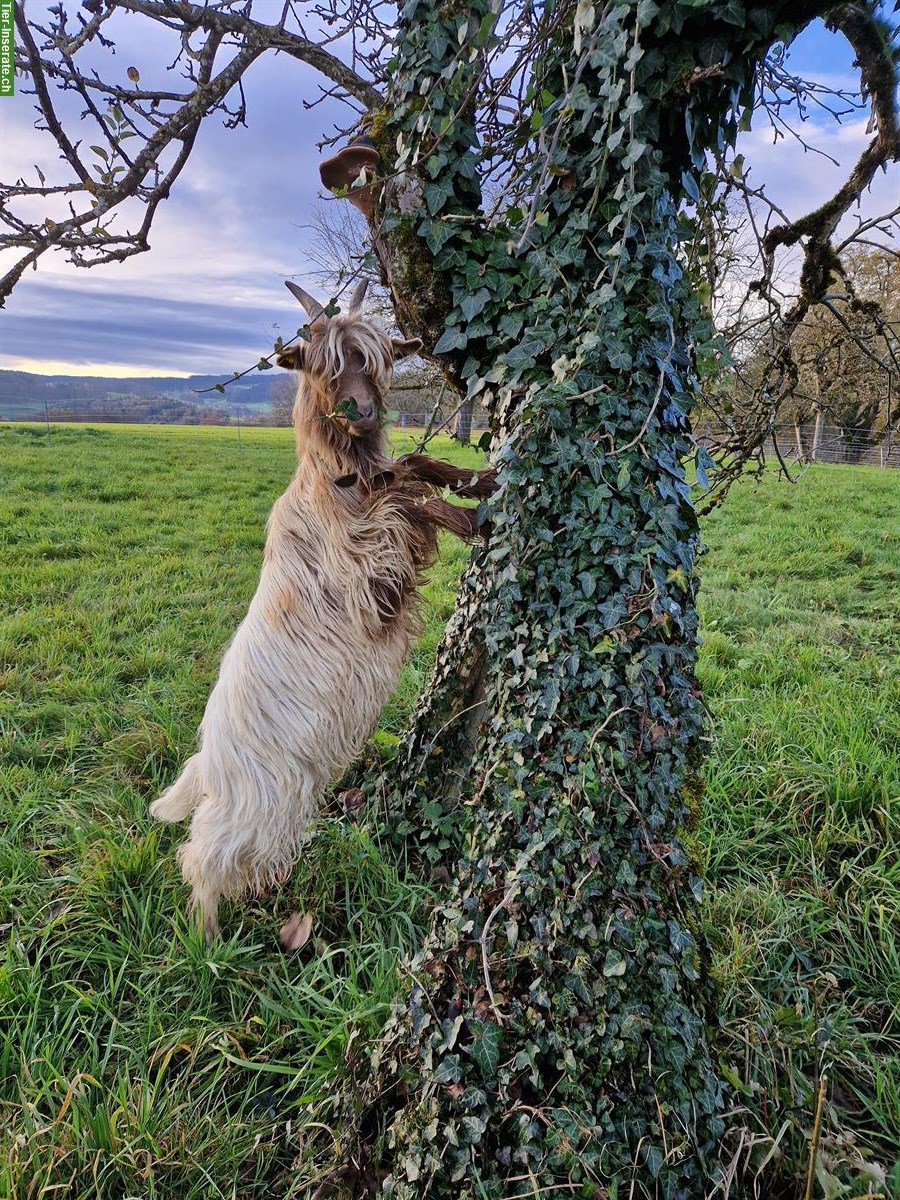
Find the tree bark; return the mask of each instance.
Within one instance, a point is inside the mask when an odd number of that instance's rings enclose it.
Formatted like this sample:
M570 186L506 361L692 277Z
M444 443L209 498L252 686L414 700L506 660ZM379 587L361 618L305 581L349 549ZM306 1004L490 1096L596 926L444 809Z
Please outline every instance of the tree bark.
M812 444L810 458L811 462L816 462L821 438L821 434L824 417L824 413L821 404L817 404L815 415L815 419Z
M793 431L794 433L795 449L798 463L805 463L805 454L804 450L801 424L799 418L795 418Z
M462 405L454 423L453 436L455 440L464 445L468 445L471 440L473 406L471 401L467 400Z

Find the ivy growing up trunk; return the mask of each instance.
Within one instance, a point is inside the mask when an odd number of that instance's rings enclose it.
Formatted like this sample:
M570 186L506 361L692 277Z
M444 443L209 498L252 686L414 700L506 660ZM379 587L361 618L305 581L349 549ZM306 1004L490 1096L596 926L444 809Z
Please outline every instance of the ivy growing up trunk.
M549 5L519 137L533 146L518 204L492 224L477 211L477 143L467 105L494 28L494 6L482 0L462 9L454 0L410 0L403 12L390 117L379 133L382 146L399 146L395 178L406 181L406 203L383 214L387 235L408 240L449 297L446 327L435 348L492 412L500 489L491 507L492 537L464 580L461 604L393 786L396 804L427 854L458 858L400 1002L377 1048L362 1099L354 1097L356 1128L379 1166L382 1191L398 1200L552 1195L702 1197L715 1179L723 1131L723 1094L707 1038L712 1000L696 913L702 887L684 843L695 814L689 778L704 723L695 677L697 524L682 463L692 450L689 416L710 328L679 265L680 203L694 196L706 149L734 138L759 59L774 40L790 37L819 10L798 0L746 5L737 0L647 0Z

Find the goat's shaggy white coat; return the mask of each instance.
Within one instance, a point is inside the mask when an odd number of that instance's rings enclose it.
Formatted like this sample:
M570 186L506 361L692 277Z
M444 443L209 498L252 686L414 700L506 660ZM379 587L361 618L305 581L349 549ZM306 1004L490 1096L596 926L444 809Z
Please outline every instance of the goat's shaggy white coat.
M261 579L249 609L226 652L200 727L200 749L188 761L180 777L150 808L155 818L177 822L193 812L189 839L180 849L181 870L193 889L193 904L202 910L207 936L217 932L219 899L267 887L294 864L326 784L340 774L359 753L398 678L416 623L415 589L424 556L421 531L411 537L409 506L389 489L374 493L334 481L360 465L358 443L328 417L334 406L334 383L345 370L349 350L383 397L389 385L392 361L390 339L362 319L349 315L327 322L325 333L307 346L294 411L299 457L297 473L270 513ZM380 430L368 465L376 470L390 468ZM384 594L395 597L386 615Z

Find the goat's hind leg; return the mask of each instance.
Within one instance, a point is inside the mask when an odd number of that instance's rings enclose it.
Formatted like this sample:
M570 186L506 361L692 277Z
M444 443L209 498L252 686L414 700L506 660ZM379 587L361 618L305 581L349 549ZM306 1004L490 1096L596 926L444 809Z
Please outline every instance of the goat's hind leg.
M207 796L194 811L189 838L178 851L183 877L192 889L191 910L200 918L207 942L219 935L218 909L223 896L237 897L247 890L249 884L247 866L254 830L236 819L233 807L219 798Z
M216 862L215 856L209 854L201 839L192 831L190 839L180 847L178 855L184 879L192 889L190 908L193 915L201 921L206 941L210 942L218 936L220 931L218 913L221 897L233 887L233 877L222 868L223 864Z
M287 874L296 860L299 846L306 834L315 811L315 794L311 784L294 797L293 803L284 803L284 796L291 794L287 788L268 796L253 793L256 798L253 804L212 797L205 798L194 812L190 836L179 852L184 879L192 887L192 909L202 917L204 932L209 941L219 933L218 908L222 897L237 898L249 892L259 893Z

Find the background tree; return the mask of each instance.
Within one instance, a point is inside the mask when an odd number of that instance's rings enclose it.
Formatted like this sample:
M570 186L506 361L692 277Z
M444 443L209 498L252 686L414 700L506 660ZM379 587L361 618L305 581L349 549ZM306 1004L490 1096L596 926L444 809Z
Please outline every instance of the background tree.
M791 375L781 396L755 434L793 452L799 461L815 461L827 428L848 461L883 441L890 446L900 418L897 397L899 384L897 282L900 277L900 257L891 246L868 248L860 244L848 247L842 256L842 271L793 329L783 349ZM750 266L760 247L745 218L732 225L723 221L716 230L719 263L709 284L716 323L728 356L717 380L707 390L697 419L706 443L715 452L746 422L745 433L755 419L762 419L759 402L768 365L774 328L764 306L752 298L755 277ZM745 457L766 461L764 440L753 446L749 437L745 445Z
M297 390L295 381L289 375L278 375L272 382L270 390L270 410L273 423L280 426L291 426L293 406Z
M864 449L867 438L874 443L889 436L898 421L897 371L893 362L900 344L900 259L886 251L872 250L848 254L845 260L847 287L808 314L795 335L795 358L799 372L794 394L794 426L812 425L811 438L797 447L800 458L815 461L826 424L849 432L852 448Z
M850 211L857 195L852 186L840 189L820 211L821 220L834 226L823 250L801 234L802 255L793 233L808 227L807 219L789 223L780 204L751 182L752 170L741 153L718 155L718 166L699 180L698 223L703 234L691 247L687 257L709 300L721 341L721 379L707 390L699 417L706 441L718 459L730 465L717 476L712 503L749 464L761 470L771 446L784 467L778 445L792 445L802 459L817 444L826 420L839 427L857 429L856 437L884 438L897 423L896 405L891 402L900 382L895 291L900 255L896 245L899 205L875 217ZM788 131L810 155L816 151L803 137L804 96L832 106L836 122L853 110L846 93L823 90L809 82L794 79L780 85L796 98L799 127ZM767 115L787 102L775 87L763 91L760 110ZM798 440L802 424L813 424L808 447Z
M756 411L770 420L791 383L790 338L842 269L833 235L843 214L880 167L898 156L895 52L876 5L779 0L744 7L729 0L624 0L599 8L584 0L542 7L411 0L390 48L377 10L313 10L353 34L351 68L307 37L290 2L277 25L262 25L248 4L174 5L162 0L98 0L74 33L62 9L34 33L20 13L20 40L44 120L77 180L6 188L8 200L37 192L74 205L38 227L16 217L8 240L25 251L3 286L54 245L81 259L121 257L145 247L147 222L181 169L203 115L222 108L247 65L270 48L307 60L367 108L371 144L350 169L329 175L368 214L375 253L403 332L421 336L447 376L490 410L500 477L489 546L474 558L415 727L386 785L393 817L406 813L410 854L457 863L394 1013L366 1069L338 1089L347 1131L331 1183L398 1196L704 1195L717 1178L725 1103L706 1032L712 1001L694 915L700 887L682 839L697 792L690 779L703 722L693 672L696 650L694 559L698 532L682 462L692 451L689 417L699 379L715 362L713 330L680 256L685 236L698 237L679 209L700 199L703 176L753 105L755 76L769 49L821 14L852 41L872 103L875 136L843 188L815 214L769 228L762 247L801 246L799 296L771 322L772 352L762 368ZM192 89L174 96L133 92L79 74L73 57L116 11L148 15L181 33ZM108 134L93 176L54 112L47 79L93 103ZM145 201L146 217L131 235L114 234L107 215L133 195ZM144 140L136 155L122 148L125 132ZM747 422L742 453L765 424ZM371 80L390 77L386 102Z

